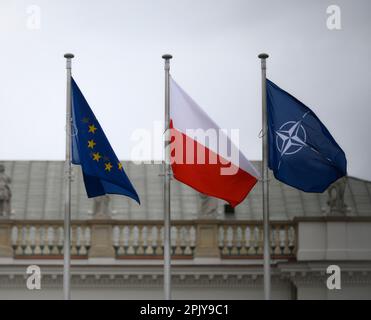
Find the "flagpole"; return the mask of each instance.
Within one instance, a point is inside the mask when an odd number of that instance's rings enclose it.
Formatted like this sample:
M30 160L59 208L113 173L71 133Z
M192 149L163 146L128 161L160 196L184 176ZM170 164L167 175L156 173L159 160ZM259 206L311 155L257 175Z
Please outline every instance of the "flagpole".
M63 56L66 58L67 84L67 90L66 113L66 148L65 171L66 176L65 191L65 206L64 229L64 260L63 283L63 288L64 300L70 300L71 297L70 292L70 281L71 283L70 266L71 255L70 248L70 230L71 208L71 126L72 122L71 105L71 66L72 58L74 58L73 54L68 53Z
M170 149L167 147L170 142L170 129L169 131L170 123L170 84L169 80L170 76L170 60L173 57L169 54L165 54L161 57L165 60L164 68L165 72L165 133L164 154L165 152L164 161L164 230L164 296L165 300L171 300L171 230L170 203L170 177L171 173L170 162Z
M265 300L271 300L271 278L270 261L271 263L270 254L270 239L269 216L269 192L268 169L268 140L267 117L266 87L266 60L269 56L268 54L262 53L258 56L261 60L262 84L262 137L263 141L262 146L262 171L263 193L263 221L264 243L264 296Z

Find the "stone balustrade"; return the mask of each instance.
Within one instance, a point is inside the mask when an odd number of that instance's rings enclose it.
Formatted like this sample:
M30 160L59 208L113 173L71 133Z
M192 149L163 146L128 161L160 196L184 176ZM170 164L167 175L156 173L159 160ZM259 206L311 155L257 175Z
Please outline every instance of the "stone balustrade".
M164 230L163 226L157 224L151 225L140 224L130 225L124 224L113 226L112 239L116 257L145 256L158 256L162 257L164 244ZM171 235L172 255L177 256L193 256L196 245L196 229L194 225L185 225L173 225L171 228Z
M226 258L237 257L261 256L263 253L263 225L260 223L255 223L233 222L234 223L221 224L218 229L218 243L221 256ZM272 222L270 226L270 242L271 254L273 257L286 256L292 256L295 254L296 244L296 233L294 224L287 222Z
M111 257L117 259L162 259L164 243L164 230L162 221L117 221L108 219L104 220L72 221L71 229L71 254L73 259L87 259L91 257ZM253 221L227 221L215 220L172 221L171 233L172 255L174 259L191 259L197 257L216 257L224 259L235 259L248 258L261 259L263 252L263 226L261 222ZM48 258L62 259L64 238L63 221L14 221L0 220L0 256L7 256L21 259L26 258ZM294 257L296 253L296 222L272 222L270 233L271 254L273 258L285 258Z
M49 224L41 223L34 223L30 224L26 223L16 223L11 229L11 243L13 251L15 257L36 256L48 256L50 257L63 255L64 233L63 222ZM71 256L88 256L91 243L91 230L89 226L82 224L75 224L71 226Z

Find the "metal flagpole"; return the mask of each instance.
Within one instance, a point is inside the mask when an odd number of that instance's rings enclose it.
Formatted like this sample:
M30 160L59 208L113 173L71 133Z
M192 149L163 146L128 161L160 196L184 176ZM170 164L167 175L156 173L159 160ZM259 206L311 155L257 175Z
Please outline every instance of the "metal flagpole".
M164 230L164 296L165 300L171 300L171 233L171 229L170 204L170 178L171 173L170 162L170 149L167 147L170 143L170 129L169 131L170 123L170 84L169 80L170 76L170 59L173 57L169 54L166 54L161 57L165 60L164 70L165 68L165 133L164 154L165 152L164 161Z
M67 91L66 114L66 148L65 171L66 176L65 191L65 207L64 230L64 263L63 282L63 286L64 300L70 300L70 282L71 278L70 273L70 260L71 256L70 249L70 230L71 208L71 132L72 119L71 106L71 61L74 56L73 54L68 53L63 56L66 58L67 82Z
M271 282L270 261L271 263L270 254L270 239L269 216L269 192L268 169L268 139L267 116L266 88L266 60L270 55L263 53L258 56L261 60L262 82L262 137L263 141L262 146L262 171L263 193L263 207L264 241L264 296L265 300L270 300L271 296Z

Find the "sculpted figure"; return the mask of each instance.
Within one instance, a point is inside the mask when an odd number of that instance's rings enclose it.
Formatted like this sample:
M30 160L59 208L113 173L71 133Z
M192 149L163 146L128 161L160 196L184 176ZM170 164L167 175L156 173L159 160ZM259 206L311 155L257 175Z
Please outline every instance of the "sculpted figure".
M0 164L0 216L9 216L11 212L11 195L12 197L10 185L11 181L10 177L8 177L5 173L5 168L3 164Z
M200 216L211 218L212 218L216 217L217 213L217 208L218 202L216 198L210 197L204 194L200 194L201 201Z
M346 177L345 177L338 180L329 187L327 191L328 193L328 198L327 202L328 206L328 209L330 213L345 213L348 207L345 203L345 199L344 199L346 183Z
M106 218L110 216L109 206L110 198L108 195L103 195L105 196L95 197L94 200L94 208L93 210L94 218Z

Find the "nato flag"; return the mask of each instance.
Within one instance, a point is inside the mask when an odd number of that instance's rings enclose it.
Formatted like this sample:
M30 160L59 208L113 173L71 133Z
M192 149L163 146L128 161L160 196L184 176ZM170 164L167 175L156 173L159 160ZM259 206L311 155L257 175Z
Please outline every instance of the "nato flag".
M116 194L128 196L140 203L138 195L124 171L123 165L119 161L109 143L102 129L75 81L72 78L72 164L81 165L86 190L89 198L109 194Z
M346 174L347 170L347 163L345 154L324 125L310 109L294 97L280 88L268 79L267 82L267 104L268 122L269 168L273 171L276 178L286 184L306 192L324 192L330 184Z

